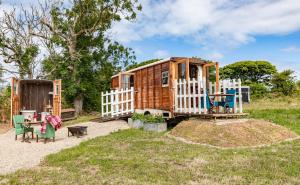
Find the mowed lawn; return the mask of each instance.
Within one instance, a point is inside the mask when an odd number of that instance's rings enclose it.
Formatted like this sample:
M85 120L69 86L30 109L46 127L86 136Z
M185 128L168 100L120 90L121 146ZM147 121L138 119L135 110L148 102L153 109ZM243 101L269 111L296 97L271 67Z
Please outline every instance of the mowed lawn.
M186 144L167 137L163 134L152 133L132 129L118 132L104 137L99 137L83 143L76 147L64 150L56 154L50 155L43 161L41 165L29 170L22 170L15 173L4 176L0 176L0 184L117 184L300 184L300 140L292 141L261 148L237 149L232 149L226 150L211 148L199 145ZM252 111L252 117L263 119L272 120L276 123L283 125L300 134L299 130L300 126L296 110L292 109L262 109L258 111L246 107L246 111ZM289 115L281 114L276 114L278 110L288 111Z

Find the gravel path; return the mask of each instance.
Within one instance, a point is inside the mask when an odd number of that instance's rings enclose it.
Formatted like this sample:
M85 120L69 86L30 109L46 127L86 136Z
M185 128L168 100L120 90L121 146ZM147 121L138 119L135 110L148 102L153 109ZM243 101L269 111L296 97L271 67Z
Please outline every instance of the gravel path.
M56 142L49 141L45 145L42 139L37 143L33 140L29 143L25 143L21 142L21 136L17 136L19 137L18 141L15 141L14 130L11 130L4 134L0 134L0 175L1 175L13 172L19 169L30 168L39 164L42 159L47 155L52 153L56 153L63 149L72 147L77 145L81 142L98 136L102 136L107 135L115 131L129 128L125 121L110 121L112 122L100 123L90 122L78 124L78 125L82 125L88 126L88 135L81 138L73 137L67 137L67 128L59 129L56 133Z

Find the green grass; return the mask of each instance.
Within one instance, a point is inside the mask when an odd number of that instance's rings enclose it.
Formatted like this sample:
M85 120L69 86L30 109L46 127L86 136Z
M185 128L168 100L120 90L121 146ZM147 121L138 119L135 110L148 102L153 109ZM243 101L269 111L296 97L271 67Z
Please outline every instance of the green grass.
M76 119L63 122L62 127L63 125L63 127L72 125L81 123L88 122L92 119L99 118L99 115L84 115L82 116L81 116Z
M258 119L262 119L267 120L272 122L286 127L294 131L298 134L300 135L300 108L296 109L275 109L255 110L249 110L250 116L252 118Z
M133 129L115 133L105 137L100 137L83 143L76 147L64 150L56 154L49 155L42 164L41 166L28 170L21 170L6 176L0 176L0 183L4 182L8 184L194 184L200 184L198 183L210 184L300 184L300 142L299 140L262 148L254 149L224 150L215 149L197 145L193 145L187 144L168 138L162 134L151 133Z
M263 119L286 127L296 132L296 133L300 135L300 99L297 97L281 97L277 98L272 98L274 99L266 98L257 100L248 105L246 104L244 108L245 108L245 112L249 112L251 118L259 119Z
M223 150L196 145L186 144L169 138L161 134L147 132L132 129L114 133L108 136L96 138L80 144L79 146L64 150L58 153L47 156L40 166L27 170L20 170L14 173L4 176L0 176L0 184L118 184L273 184L300 184L300 140L292 141L261 148L243 149L235 149ZM300 109L290 108L266 108L258 110L253 107L257 102L253 102L252 108L246 107L246 111L251 112L251 117L256 118L269 120L287 127L299 134L300 132L299 118L298 113Z

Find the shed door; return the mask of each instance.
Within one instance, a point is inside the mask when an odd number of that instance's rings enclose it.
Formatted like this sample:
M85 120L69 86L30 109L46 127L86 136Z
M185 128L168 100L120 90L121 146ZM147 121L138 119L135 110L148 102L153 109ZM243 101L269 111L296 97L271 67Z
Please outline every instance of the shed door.
M13 127L13 119L12 121L13 115L16 115L20 114L20 100L19 91L20 93L19 88L19 80L15 78L12 78L11 83L11 124Z
M61 116L61 80L54 80L53 83L53 115L58 116L62 117Z

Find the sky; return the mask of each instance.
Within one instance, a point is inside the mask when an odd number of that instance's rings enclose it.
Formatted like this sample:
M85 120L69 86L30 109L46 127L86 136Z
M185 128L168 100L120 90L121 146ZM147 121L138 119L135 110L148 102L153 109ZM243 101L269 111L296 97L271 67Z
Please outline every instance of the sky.
M299 80L300 78L300 0L140 0L143 7L143 11L138 13L137 19L131 22L125 21L114 24L112 29L108 32L114 39L131 48L135 51L138 62L150 59L157 58L178 57L182 56L189 57L200 57L208 60L219 61L222 66L238 61L245 60L266 60L276 65L279 70L290 69L295 71ZM8 9L15 5L22 3L26 5L37 2L36 0L2 0L2 9Z

